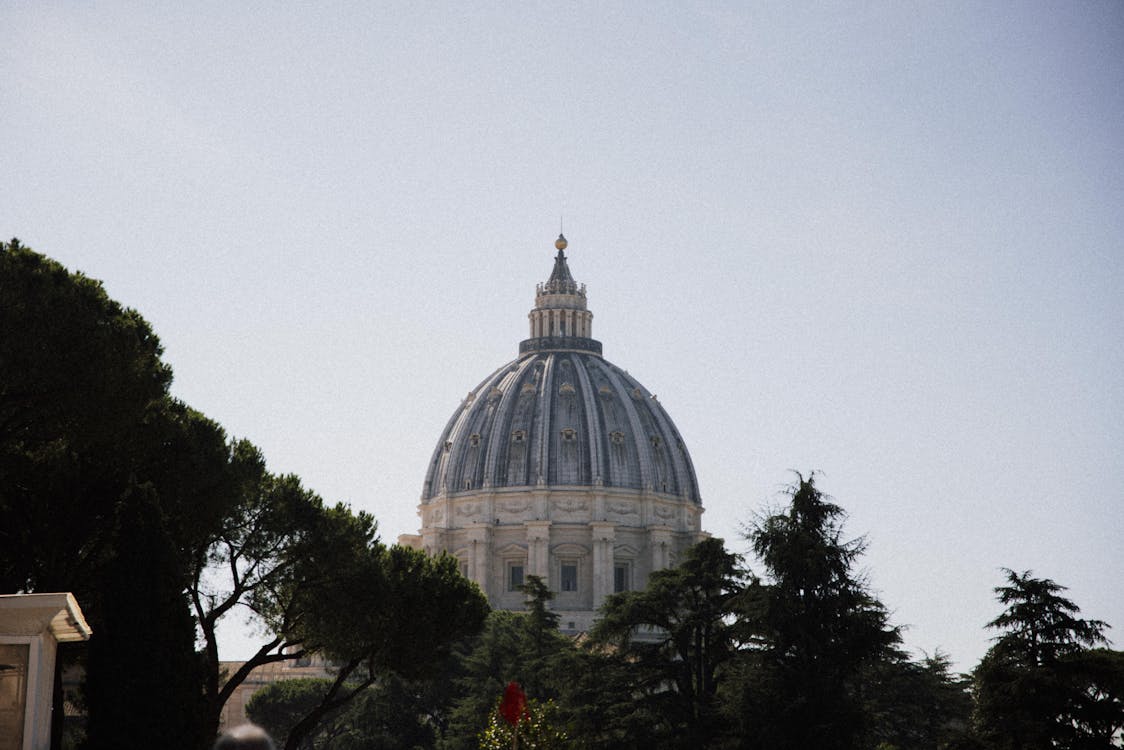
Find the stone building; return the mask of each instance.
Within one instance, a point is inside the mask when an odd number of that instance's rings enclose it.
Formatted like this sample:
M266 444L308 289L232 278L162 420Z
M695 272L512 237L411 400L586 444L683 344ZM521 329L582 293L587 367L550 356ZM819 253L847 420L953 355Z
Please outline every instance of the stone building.
M446 551L458 558L462 572L479 585L495 608L522 609L524 597L518 588L528 575L540 575L557 595L553 604L563 632L587 631L607 594L645 587L650 572L673 565L683 550L703 537L700 520L703 510L692 462L678 430L658 400L630 374L602 357L602 344L592 338L592 312L588 309L585 285L573 280L565 253L568 241L560 234L551 277L536 288L534 309L529 313L530 337L520 343L518 357L489 374L460 404L442 432L428 466L420 502L421 534L401 536L399 541L435 553Z

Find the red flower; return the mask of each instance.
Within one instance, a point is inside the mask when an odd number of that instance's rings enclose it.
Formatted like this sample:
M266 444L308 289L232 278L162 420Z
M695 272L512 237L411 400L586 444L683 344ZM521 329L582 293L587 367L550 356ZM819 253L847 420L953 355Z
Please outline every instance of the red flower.
M526 696L519 684L513 681L506 686L499 710L500 714L510 725L515 726L523 718L529 718L527 711Z

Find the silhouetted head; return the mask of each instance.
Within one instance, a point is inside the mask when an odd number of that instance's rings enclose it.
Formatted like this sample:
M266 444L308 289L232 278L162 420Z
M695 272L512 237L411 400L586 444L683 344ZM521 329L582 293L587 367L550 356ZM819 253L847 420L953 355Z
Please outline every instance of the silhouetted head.
M219 736L214 745L212 750L276 750L274 743L266 731L255 724L244 724L228 730Z

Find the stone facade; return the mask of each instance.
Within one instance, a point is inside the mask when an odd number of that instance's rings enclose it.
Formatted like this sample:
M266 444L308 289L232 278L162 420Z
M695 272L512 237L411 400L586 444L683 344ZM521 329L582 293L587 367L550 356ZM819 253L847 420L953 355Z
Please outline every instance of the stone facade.
M592 314L587 308L586 288L572 279L565 254L566 240L560 235L550 280L536 287L535 307L529 314L530 338L520 343L519 357L496 370L466 396L444 429L428 467L419 508L422 533L400 537L400 542L434 553L445 551L458 558L462 572L479 585L495 608L522 609L524 596L516 588L528 574L542 577L556 594L553 604L563 632L587 631L606 596L616 591L644 588L651 572L673 565L683 550L706 535L701 530L702 507L692 462L678 431L658 400L627 372L603 359L601 343L592 338Z

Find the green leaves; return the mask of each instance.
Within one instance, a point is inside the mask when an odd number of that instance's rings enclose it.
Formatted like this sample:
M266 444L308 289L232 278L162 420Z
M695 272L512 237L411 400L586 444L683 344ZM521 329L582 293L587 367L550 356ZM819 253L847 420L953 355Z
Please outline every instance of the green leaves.
M1052 580L1033 578L1030 571L1019 573L1005 568L1007 584L996 588L997 599L1007 608L987 626L1002 631L974 673L976 688L976 726L982 738L995 748L1012 749L1025 747L1114 748L1112 737L1124 726L1124 656L1120 652L1087 648L1106 642L1104 622L1079 618L1079 607L1060 594L1066 589Z
M864 548L862 540L843 541L841 508L824 498L811 477L800 479L791 491L792 501L788 509L764 518L752 527L747 537L765 567L765 583L754 582L745 593L742 612L750 646L740 670L732 705L743 747L778 748L856 748L865 730L864 712L859 695L865 668L889 657L900 638L897 629L889 626L886 610L851 567Z

